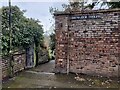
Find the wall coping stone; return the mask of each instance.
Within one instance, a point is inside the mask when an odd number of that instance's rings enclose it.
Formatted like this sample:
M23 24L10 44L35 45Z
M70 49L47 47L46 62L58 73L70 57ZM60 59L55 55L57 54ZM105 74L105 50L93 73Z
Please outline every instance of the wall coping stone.
M115 8L117 9L107 9L95 10L91 10L77 11L59 11L54 13L54 16L65 15L69 15L82 14L88 14L95 13L99 13L112 12L120 12L120 8Z

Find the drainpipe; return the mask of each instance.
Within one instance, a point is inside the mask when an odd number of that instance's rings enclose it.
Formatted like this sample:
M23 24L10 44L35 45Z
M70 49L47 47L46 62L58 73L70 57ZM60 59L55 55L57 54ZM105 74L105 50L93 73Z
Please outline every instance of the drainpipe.
M12 39L11 41L12 37L11 38L12 34L11 23L11 0L9 0L9 44L10 44L9 48L10 46L9 53L11 53Z
M67 45L67 76L69 73L70 66L69 63L70 65L69 56L69 48L70 50L69 45L70 45L69 40L69 24L70 22L69 15L67 16L68 18L67 19L67 23L68 27L67 25L67 31L68 35L67 40L68 44Z
M9 0L9 45L10 43L9 48L10 61L10 72L9 70L10 74L10 77L13 77L13 64L12 51L12 32L11 23L12 23L11 19L12 21L11 16L11 0Z

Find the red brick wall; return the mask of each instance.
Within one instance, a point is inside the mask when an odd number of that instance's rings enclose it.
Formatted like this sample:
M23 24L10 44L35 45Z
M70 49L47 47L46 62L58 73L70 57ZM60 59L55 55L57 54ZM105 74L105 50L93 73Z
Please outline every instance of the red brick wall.
M56 50L55 49L56 55L56 62L55 62L56 64L55 69L56 67L56 72L60 72L65 73L67 72L67 60L68 48L67 47L68 41L67 37L68 39L68 32L67 34L68 26L67 27L68 18L63 16L61 16L63 17L59 16L57 17L56 18L56 24L57 22L56 28L56 32L55 30L56 36L54 37L58 40L56 40L56 46L55 44Z
M4 78L8 76L9 74L9 58L7 57L3 58L2 59L2 78Z
M66 71L77 73L81 73L93 75L112 76L118 76L118 71L120 56L120 44L119 46L120 40L120 10L101 10L103 11L99 11L83 12L85 13L78 12L66 13L64 12L55 14L56 26L56 71L58 71L62 73L62 71ZM86 15L90 16L99 15L100 17L100 19L94 19L96 18L90 19L72 20L71 17L76 16L86 16Z
M18 72L24 69L26 65L26 55L24 54L17 54L13 56L14 61L14 65L13 70L14 68L14 73Z
M26 61L26 56L23 52L22 54L17 54L13 55L13 59L14 63L13 70L14 73L18 72L24 69ZM10 58L8 57L3 57L2 60L2 76L3 80L4 78L9 76L10 60Z

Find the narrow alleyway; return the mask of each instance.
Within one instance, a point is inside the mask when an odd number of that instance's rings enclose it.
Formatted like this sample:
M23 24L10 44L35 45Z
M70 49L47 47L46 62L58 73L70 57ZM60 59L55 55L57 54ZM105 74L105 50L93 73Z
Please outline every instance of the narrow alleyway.
M84 79L81 81L79 81L75 80L75 75L73 74L65 75L67 74L54 74L54 65L55 61L53 60L45 64L40 65L32 69L26 70L20 73L15 77L4 83L3 84L3 88L81 88L85 87L83 88L98 87L108 87L108 86L112 85L112 87L118 87L118 86L117 82L114 82L114 80L111 84L107 84L107 86L106 85L105 83L103 86L100 85L101 82L97 80L95 80L97 81L93 83L95 84L90 84L92 83L91 81L96 79L91 78L93 79L88 78L90 77L86 77L86 81L84 81Z
M74 75L72 75L69 77L66 75L61 75L63 74L57 75L59 74L55 75L54 72L54 65L55 61L53 60L45 64L40 65L32 69L27 70L22 72L17 76L13 78L7 82L6 81L3 85L3 88L67 88L71 87L75 88L79 87L77 88L84 87L76 83L76 81L74 79Z

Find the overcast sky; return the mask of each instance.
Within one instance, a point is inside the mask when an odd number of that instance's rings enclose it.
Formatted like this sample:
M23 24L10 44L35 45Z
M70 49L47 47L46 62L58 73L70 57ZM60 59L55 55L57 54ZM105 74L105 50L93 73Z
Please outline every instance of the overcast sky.
M46 2L48 1L44 2L31 2L33 1L29 2L18 2L13 0L11 1L13 1L12 4L12 5L16 5L22 10L27 10L24 15L27 17L31 18L38 19L42 22L41 23L43 26L45 32L49 30L51 26L54 22L54 18L53 20L51 13L49 11L50 6L51 7L55 7L59 8L63 7L61 6L63 3L67 3L67 1L65 2ZM0 3L0 7L3 6L8 6L8 1L3 1L5 2Z

